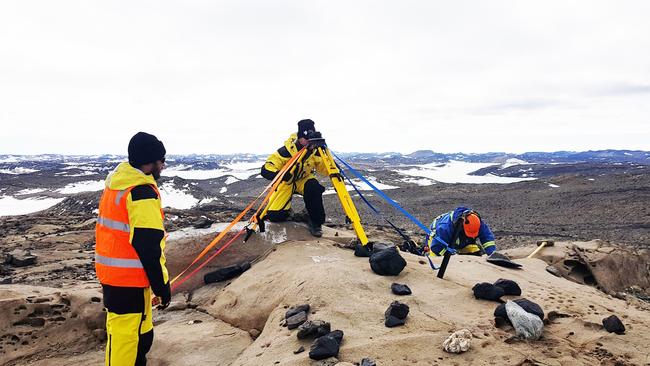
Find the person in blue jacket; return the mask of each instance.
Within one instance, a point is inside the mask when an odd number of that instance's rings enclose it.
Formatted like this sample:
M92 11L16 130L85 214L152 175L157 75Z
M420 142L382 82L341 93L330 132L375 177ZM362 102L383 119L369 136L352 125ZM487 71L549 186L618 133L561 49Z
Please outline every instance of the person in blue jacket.
M448 250L453 254L457 253L461 254L482 255L483 250L488 256L496 250L495 239L493 234L488 225L482 220L477 212L465 207L458 207L453 211L442 214L435 218L430 226L431 234L426 236L424 248L425 254L432 256L443 256ZM455 243L451 242L456 238Z

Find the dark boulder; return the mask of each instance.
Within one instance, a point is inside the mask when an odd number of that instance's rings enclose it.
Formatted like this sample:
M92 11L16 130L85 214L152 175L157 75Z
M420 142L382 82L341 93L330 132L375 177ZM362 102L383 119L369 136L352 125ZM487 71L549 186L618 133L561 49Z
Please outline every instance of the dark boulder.
M385 327L393 327L405 324L405 321L408 315L410 310L408 305L402 303L397 301L393 301L388 308L385 313Z
M339 351L343 336L343 331L335 331L328 334L318 338L315 341L312 345L309 353L309 357L314 360L323 360L332 357L338 356Z
M538 316L542 321L545 315L541 307L537 304L529 300L523 298L521 299L517 299L513 301L520 306L527 312ZM501 318L505 320L510 323L505 307L505 304L501 304L495 309L494 314L495 318Z
M193 225L194 228L199 229L203 229L208 228L215 222L205 217L201 217L195 221Z
M477 284L472 288L475 299L481 299L500 302L501 301L501 297L505 295L505 293L503 289L492 284L483 282Z
M371 268L376 274L384 276L396 276L406 267L406 261L399 253L395 246L379 251L373 250L373 253L370 257L370 264Z
M250 262L244 262L232 266L221 268L215 271L208 273L204 275L204 283L206 284L224 281L234 278L251 268Z
M619 335L623 335L625 332L625 327L621 320L615 315L611 315L611 316L602 320L602 323L604 327L607 331L611 333L615 333Z
M494 284L494 285L503 289L505 294L506 295L517 296L521 296L522 292L522 291L518 284L514 281L506 279L498 279Z
M317 338L325 335L330 333L331 329L331 323L320 320L309 320L304 323L298 327L298 331L297 335L298 339Z
M507 256L503 254L496 252L495 252L488 256L486 260L489 262L489 263L508 268L518 269L522 267L522 265L518 263L514 262Z
M310 309L310 305L308 304L304 304L300 305L291 307L286 311L285 315L285 319L287 319L301 312L309 313Z
M301 325L306 322L308 317L307 313L303 311L290 317L286 319L286 322L288 329L292 330L297 328Z

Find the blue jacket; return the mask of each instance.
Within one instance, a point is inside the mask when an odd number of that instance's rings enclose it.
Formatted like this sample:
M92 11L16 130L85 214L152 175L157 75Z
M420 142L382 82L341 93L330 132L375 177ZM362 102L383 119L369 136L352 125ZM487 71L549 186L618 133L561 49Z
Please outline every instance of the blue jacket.
M458 207L453 211L445 213L437 217L432 223L430 227L432 234L425 237L425 241L430 249L430 255L437 256L443 256L452 243L454 231L454 220L470 209L465 207ZM453 247L462 254L472 253L480 250L477 245L482 246L487 255L491 254L496 250L495 239L493 233L483 219L481 219L481 224L477 240L463 237L458 239Z

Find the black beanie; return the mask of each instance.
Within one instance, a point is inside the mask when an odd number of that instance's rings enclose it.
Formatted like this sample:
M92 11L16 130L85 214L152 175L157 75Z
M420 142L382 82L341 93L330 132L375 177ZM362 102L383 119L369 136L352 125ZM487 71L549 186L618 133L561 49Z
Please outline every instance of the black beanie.
M315 131L315 122L310 119L303 119L298 122L298 138L307 138L308 133L311 131Z
M164 158L166 151L162 142L158 140L155 136L144 132L139 132L131 138L128 147L128 151L129 163L135 167L139 167L143 165L155 162Z

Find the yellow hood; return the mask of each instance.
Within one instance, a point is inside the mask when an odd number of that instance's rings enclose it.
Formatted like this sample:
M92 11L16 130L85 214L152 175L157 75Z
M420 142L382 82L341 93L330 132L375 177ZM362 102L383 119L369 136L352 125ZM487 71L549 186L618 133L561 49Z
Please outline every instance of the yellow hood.
M294 133L290 135L290 136L284 143L284 145L291 154L292 155L294 155L298 150L296 144L298 143L297 140L297 133Z
M147 184L154 184L157 188L156 182L152 175L148 175L133 167L127 162L121 162L108 176L105 181L105 186L110 189L117 190L123 190L135 186Z

